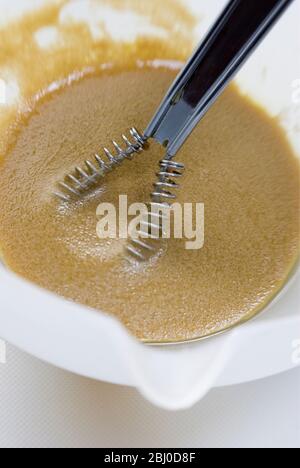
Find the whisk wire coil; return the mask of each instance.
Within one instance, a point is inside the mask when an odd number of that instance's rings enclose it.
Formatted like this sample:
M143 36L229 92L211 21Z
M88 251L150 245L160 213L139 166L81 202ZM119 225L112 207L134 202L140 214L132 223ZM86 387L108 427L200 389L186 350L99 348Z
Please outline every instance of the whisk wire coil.
M183 176L184 169L184 165L171 159L166 158L160 162L160 170L157 174L157 180L154 184L154 190L151 194L151 198L152 202L148 205L148 210L140 224L140 229L136 238L132 237L126 247L128 253L132 257L140 261L145 261L159 249L159 242L166 234L164 228L164 220L167 219L173 203L176 198L176 194L172 192L178 190L180 186L176 181Z
M60 190L53 193L60 199L65 202L68 202L83 195L87 191L97 184L106 174L114 169L121 164L126 159L132 159L135 153L139 153L147 146L147 138L139 132L135 127L130 129L131 142L126 135L121 135L124 142L124 149L115 141L111 141L117 154L113 154L106 146L104 149L105 159L98 154L95 155L93 160L85 160L85 167L76 167L74 171L68 174L63 181L58 184Z

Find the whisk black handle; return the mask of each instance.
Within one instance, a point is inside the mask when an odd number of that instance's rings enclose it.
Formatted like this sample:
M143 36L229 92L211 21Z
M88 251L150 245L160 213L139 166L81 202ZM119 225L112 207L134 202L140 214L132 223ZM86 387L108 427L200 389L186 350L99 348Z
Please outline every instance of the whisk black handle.
M167 147L169 156L174 156L198 123L224 88L233 77L281 15L293 0L231 0L208 34L198 48L176 80L167 94L154 118L145 132L145 136L154 138Z

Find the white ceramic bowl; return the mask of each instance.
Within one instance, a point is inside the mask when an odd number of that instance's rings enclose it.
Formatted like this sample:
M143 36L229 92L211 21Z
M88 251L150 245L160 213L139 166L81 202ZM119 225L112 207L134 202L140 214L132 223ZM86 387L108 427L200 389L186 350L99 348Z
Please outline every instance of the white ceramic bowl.
M295 274L290 282L272 304L255 319L225 334L194 344L163 347L144 346L131 337L115 319L64 300L22 280L0 266L0 336L34 356L60 367L85 376L114 383L135 386L153 403L169 409L179 409L189 407L214 386L229 385L260 378L284 371L299 364L300 332L299 299L299 275ZM295 3L239 75L237 80L242 89L263 104L271 114L279 116L296 151L300 155L300 146L298 128L300 100L300 56L298 36L299 1ZM199 26L200 37L223 5L225 0L203 1L188 0L184 4L202 14L202 21ZM10 15L15 8L18 12L22 0L10 1Z

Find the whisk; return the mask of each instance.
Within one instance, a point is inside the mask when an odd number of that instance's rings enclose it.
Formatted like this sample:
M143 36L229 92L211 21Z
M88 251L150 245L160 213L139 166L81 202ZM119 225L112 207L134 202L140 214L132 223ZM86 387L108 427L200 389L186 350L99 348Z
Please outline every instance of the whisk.
M146 260L156 249L155 241L161 239L164 214L176 197L176 192L179 188L178 179L183 176L184 166L173 159L193 130L232 78L293 0L265 0L261 1L231 0L172 85L146 130L142 133L133 127L130 131L130 137L123 135L123 146L114 141L115 155L105 147L103 156L96 154L92 160L87 160L84 167L77 167L59 185L61 190L54 193L62 200L68 202L83 195L86 191L98 184L105 174L119 166L124 160L132 158L135 154L140 153L149 146L149 141L152 137L166 149L166 156L160 163L160 167L152 194L148 212L141 224L137 237L131 239L127 246L127 252L138 260Z
M132 141L129 140L126 135L122 135L123 141L126 147L122 148L116 141L112 142L116 152L115 156L108 148L104 148L104 158L98 154L94 154L94 160L85 160L85 167L76 167L73 172L66 175L64 181L59 182L58 186L60 190L53 193L63 201L67 202L71 201L75 197L79 197L98 183L105 175L121 164L125 159L132 159L133 155L143 150L147 144L147 138L141 134L133 127L130 131Z

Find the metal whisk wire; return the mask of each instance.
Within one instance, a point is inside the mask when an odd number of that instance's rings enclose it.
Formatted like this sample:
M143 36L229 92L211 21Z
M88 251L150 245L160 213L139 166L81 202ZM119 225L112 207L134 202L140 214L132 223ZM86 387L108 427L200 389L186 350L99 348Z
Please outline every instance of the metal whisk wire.
M182 177L185 168L184 165L169 158L160 161L160 169L157 175L157 180L154 184L154 190L151 194L151 202L148 206L148 211L141 222L137 237L131 237L126 247L126 249L130 256L140 261L146 261L159 250L160 242L165 237L164 225L164 221L170 214L172 204L177 197L175 192L181 187L176 181Z
M129 130L132 140L131 142L125 134L121 135L124 143L124 149L115 141L111 141L116 152L114 155L106 146L104 149L105 158L96 153L93 160L85 160L85 167L76 167L73 172L67 174L64 180L58 183L60 190L53 193L65 203L80 197L87 191L97 184L106 174L120 165L124 160L133 158L134 154L139 153L147 147L147 138L143 135L134 127Z

